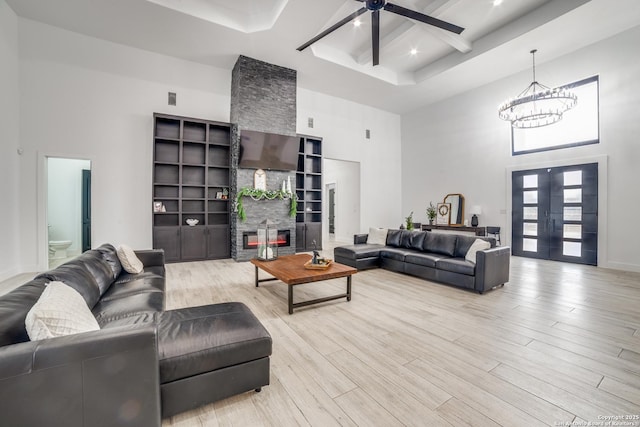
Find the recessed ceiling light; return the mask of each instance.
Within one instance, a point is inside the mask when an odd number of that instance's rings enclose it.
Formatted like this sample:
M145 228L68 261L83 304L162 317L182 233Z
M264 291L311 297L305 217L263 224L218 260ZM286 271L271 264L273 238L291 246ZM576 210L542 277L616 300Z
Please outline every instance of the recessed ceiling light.
M413 56L417 55L418 51L416 48L412 48L410 51L410 54Z
M353 23L353 24L355 27L359 27L361 24L361 23L360 19L356 19Z
M493 0L493 6L498 6L503 3L503 0Z

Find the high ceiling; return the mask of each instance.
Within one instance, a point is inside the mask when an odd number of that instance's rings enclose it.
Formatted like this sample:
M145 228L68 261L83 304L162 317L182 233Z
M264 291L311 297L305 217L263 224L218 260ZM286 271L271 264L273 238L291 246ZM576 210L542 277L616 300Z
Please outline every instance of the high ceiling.
M494 0L392 0L394 4L418 11L466 28L460 36L384 11L380 11L380 65L373 67L371 63L371 20L369 11L362 15L360 27L348 23L302 52L298 52L296 48L336 22L362 7L366 3L351 0L11 0L5 0L19 16L105 40L230 70L240 54L296 70L300 87L347 99L393 112L403 113L508 76L531 67L530 49L538 48L536 61L539 65L640 24L640 0L504 0L494 7ZM409 53L412 48L418 50L414 56Z

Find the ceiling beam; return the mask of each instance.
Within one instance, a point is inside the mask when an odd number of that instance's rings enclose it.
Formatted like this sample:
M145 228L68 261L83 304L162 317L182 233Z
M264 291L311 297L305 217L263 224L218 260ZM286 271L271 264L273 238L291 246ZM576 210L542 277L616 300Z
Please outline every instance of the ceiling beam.
M471 50L471 43L462 36L451 33L434 28L428 25L418 24L414 21L406 19L401 23L394 26L389 30L389 26L380 41L380 49L381 51L402 36L406 34L415 27L420 28L429 28L429 34L434 36L453 47L459 51L465 53ZM461 0L433 0L424 8L419 7L415 2L409 6L413 9L434 17L439 16L459 2ZM369 41L360 45L352 54L356 62L361 65L367 64L372 61L372 54Z

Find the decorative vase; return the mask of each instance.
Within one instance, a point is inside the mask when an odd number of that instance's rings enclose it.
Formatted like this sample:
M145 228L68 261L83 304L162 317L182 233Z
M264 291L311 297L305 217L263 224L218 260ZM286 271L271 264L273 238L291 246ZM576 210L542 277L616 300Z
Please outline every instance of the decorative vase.
M433 219L429 219L429 225L433 225L434 220Z

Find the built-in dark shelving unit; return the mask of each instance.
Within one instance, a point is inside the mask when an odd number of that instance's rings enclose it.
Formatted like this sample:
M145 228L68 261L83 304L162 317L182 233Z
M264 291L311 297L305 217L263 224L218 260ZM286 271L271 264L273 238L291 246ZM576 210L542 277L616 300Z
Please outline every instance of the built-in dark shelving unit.
M315 249L322 249L322 138L300 135L300 141L296 179L296 193L298 200L296 219L296 251L309 251ZM313 241L317 242L314 247Z
M230 191L230 124L156 113L154 117L153 198L153 247L165 249L165 259L169 262L225 258L230 257L230 202L228 198ZM198 224L192 227L187 224L186 219L198 219Z

